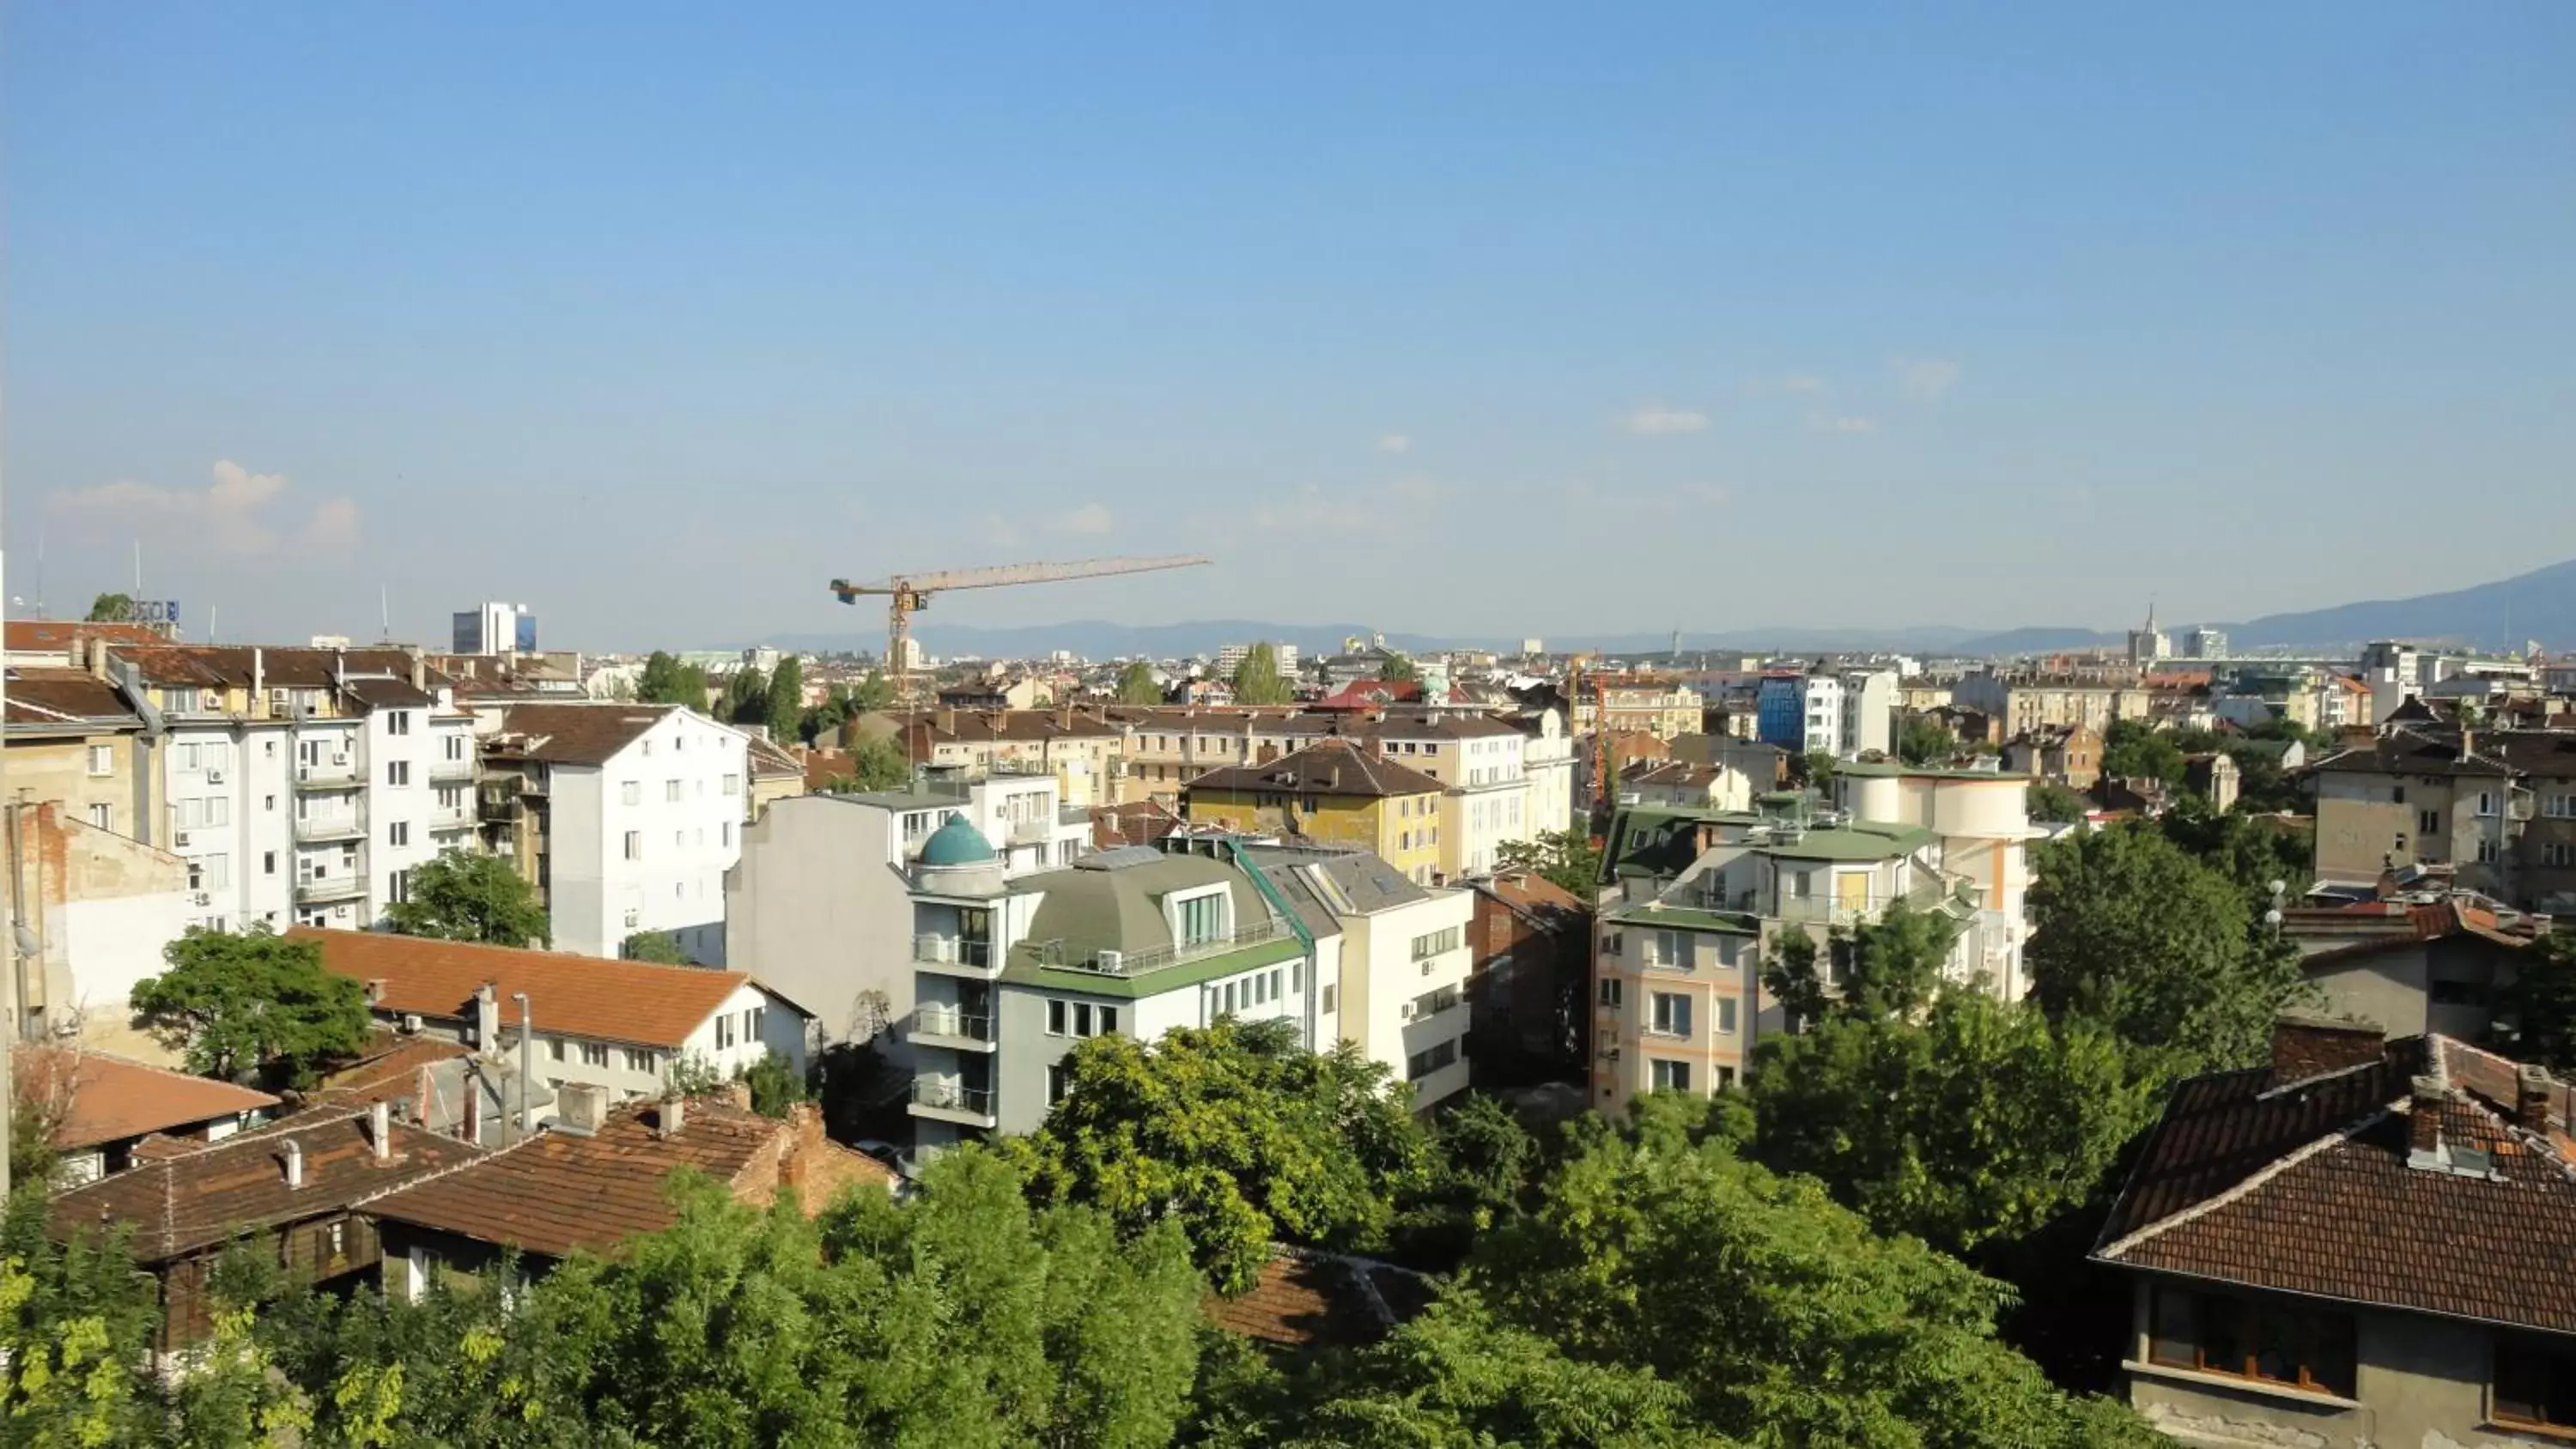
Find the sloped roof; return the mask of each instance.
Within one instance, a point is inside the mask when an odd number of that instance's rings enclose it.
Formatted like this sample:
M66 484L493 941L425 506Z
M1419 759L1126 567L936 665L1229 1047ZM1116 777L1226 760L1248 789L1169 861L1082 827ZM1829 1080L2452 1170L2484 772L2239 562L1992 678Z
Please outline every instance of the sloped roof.
M502 1025L519 1025L515 993L528 993L538 1032L678 1049L750 977L744 973L419 938L386 933L297 926L287 933L290 939L318 942L326 969L354 979L384 983L374 1008L380 1013L470 1020L476 989L488 982L495 986Z
M684 706L560 701L512 704L504 712L497 749L517 757L556 765L595 766L606 762Z
M2374 738L2370 743L2341 750L2309 765L2316 772L2426 775L2504 776L2510 773L2508 765L2477 750L2464 753L2457 738L2444 739L2401 729Z
M7 724L40 727L79 726L96 729L139 729L143 722L116 687L84 670L44 667L8 668L6 690Z
M669 1176L683 1166L707 1174L747 1201L767 1202L781 1185L782 1168L790 1154L801 1154L800 1207L811 1216L845 1184L890 1187L894 1174L871 1158L820 1138L817 1122L765 1118L713 1096L689 1100L677 1135L662 1133L666 1105L654 1101L613 1107L595 1135L551 1130L464 1168L365 1203L368 1214L557 1258L579 1250L607 1253L632 1236L664 1230L677 1220L667 1193Z
M61 1104L63 1112L50 1134L58 1149L88 1148L273 1107L281 1100L267 1093L107 1055L58 1047L19 1047L10 1061L19 1098Z
M385 1162L376 1159L366 1112L327 1110L307 1113L62 1192L50 1204L49 1231L58 1238L130 1227L130 1250L139 1263L156 1263L220 1244L237 1235L338 1212L359 1200L478 1158L481 1148L396 1122L389 1126L391 1150ZM283 1169L284 1144L290 1140L302 1148L303 1186L289 1187Z
M1470 882L1473 888L1489 896L1528 921L1545 928L1574 923L1588 907L1582 898L1533 871L1501 871L1488 878Z
M1272 1347L1293 1350L1363 1346L1382 1337L1398 1323L1418 1315L1430 1297L1419 1276L1388 1264L1281 1246L1262 1267L1252 1288L1238 1297L1208 1296L1202 1307L1214 1326Z
M1441 793L1445 787L1439 780L1343 740L1327 738L1263 764L1220 767L1188 781L1190 790L1297 793L1341 797L1379 798Z
M5 622L5 649L14 652L62 651L67 659L74 644L94 637L121 644L156 645L167 642L165 636L149 626L134 623L12 619Z
M770 779L784 778L802 780L805 776L805 765L799 758L774 741L758 736L746 736L748 748L747 757L749 773L757 778Z
M2566 1133L2566 1088L2557 1087L2551 1131L2533 1135L2509 1125L2511 1063L2437 1035L2387 1042L2378 1059L2349 1070L2276 1086L2267 1067L2213 1074L2179 1083L2093 1254L2104 1262L2312 1296L2562 1332L2576 1332L2576 1277L2531 1266L2576 1261L2576 1165ZM2443 1142L2485 1154L2490 1173L2410 1166L2411 1081L2420 1074L2438 1078Z
M151 685L249 688L256 681L272 688L331 688L340 675L384 675L408 681L415 662L409 650L391 647L339 649L237 645L172 644L156 640L151 645L119 646L114 655L133 664L142 680Z

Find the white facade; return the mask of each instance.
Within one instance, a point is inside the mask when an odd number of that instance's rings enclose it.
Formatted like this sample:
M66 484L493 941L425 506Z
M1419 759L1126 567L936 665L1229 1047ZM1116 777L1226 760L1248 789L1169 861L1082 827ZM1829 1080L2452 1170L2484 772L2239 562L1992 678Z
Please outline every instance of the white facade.
M1342 944L1336 1007L1342 1036L1413 1088L1415 1109L1427 1108L1468 1087L1465 1035L1470 1021L1464 991L1473 960L1466 938L1474 913L1475 894L1467 890L1433 889L1427 899L1364 915L1340 916Z
M638 931L668 931L695 960L722 960L725 872L739 859L748 765L746 736L687 710L673 710L598 766L552 764L548 776L548 903L556 950L615 957L626 938Z
M1533 839L1551 833L1572 829L1574 804L1574 742L1560 713L1552 709L1540 712L1538 733L1525 738L1522 755L1527 801L1523 809L1526 838Z
M1841 682L1831 676L1812 674L1801 679L1799 692L1803 725L1803 750L1839 749L1845 731L1844 690Z
M1848 760L1867 752L1889 753L1893 748L1893 721L1898 695L1899 676L1894 671L1870 670L1847 673L1839 683L1841 717L1837 731L1837 754Z

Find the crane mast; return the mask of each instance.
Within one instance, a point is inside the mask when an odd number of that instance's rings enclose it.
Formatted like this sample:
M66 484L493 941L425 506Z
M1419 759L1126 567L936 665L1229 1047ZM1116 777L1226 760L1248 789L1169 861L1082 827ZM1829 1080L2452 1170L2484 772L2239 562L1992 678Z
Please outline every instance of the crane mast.
M1122 557L1062 562L1038 562L899 575L871 583L853 583L845 579L832 580L829 588L844 604L856 604L862 596L885 596L888 600L888 643L885 672L899 706L915 701L909 653L910 615L928 606L933 594L955 589L1000 587L1154 571L1209 564L1209 559L1197 556L1161 556L1157 557Z

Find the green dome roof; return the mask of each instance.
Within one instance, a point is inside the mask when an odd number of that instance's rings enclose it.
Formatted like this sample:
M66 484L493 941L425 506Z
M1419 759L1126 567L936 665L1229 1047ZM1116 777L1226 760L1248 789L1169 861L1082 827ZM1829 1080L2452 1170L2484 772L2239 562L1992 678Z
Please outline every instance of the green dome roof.
M921 851L918 862L925 867L969 866L994 862L999 858L992 845L963 815L955 815L929 836Z

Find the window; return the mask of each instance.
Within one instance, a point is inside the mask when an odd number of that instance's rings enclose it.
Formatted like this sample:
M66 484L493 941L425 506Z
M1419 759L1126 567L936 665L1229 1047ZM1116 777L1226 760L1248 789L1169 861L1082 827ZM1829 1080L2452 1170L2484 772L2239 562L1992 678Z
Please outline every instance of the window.
M580 1049L583 1065L606 1069L610 1064L611 1049L604 1043L586 1043L581 1044Z
M720 845L726 848L731 848L734 844L732 822L726 821L721 824L720 831Z
M2354 1387L2354 1327L2351 1315L2160 1286L2154 1294L2149 1355L2154 1363L2258 1380L2349 1397Z
M277 874L277 853L273 851L263 852L263 874L272 877Z
M718 1015L715 1021L715 1045L718 1050L728 1049L734 1045L735 1020L730 1013Z
M2498 1422L2565 1430L2576 1427L2576 1348L2536 1338L2499 1334L2495 1340L2490 1414Z
M1230 1015L1236 1013L1238 1006L1238 985L1230 982L1222 988L1223 1012Z
M666 803L674 803L682 801L683 797L682 781L678 779L668 779L666 783Z
M1089 1003L1075 1003L1072 1009L1073 1035L1080 1037L1089 1037L1094 1034L1093 1017L1093 1006Z
M1324 1014L1333 1014L1337 1009L1337 984L1326 984L1322 989L1320 995L1320 1011Z
M630 1048L623 1051L624 1068L630 1072L657 1074L659 1069L658 1053L650 1050Z
M1422 1052L1411 1054L1407 1064L1407 1080L1417 1080L1454 1064L1457 1059L1457 1043L1454 1039L1437 1043Z
M1681 967L1687 965L1681 933L1672 931L1658 930L1647 933L1642 945L1645 949L1640 961L1642 965Z
M87 808L87 822L92 828L105 829L109 828L111 821L111 807L106 803L91 803Z
M1715 999L1715 1031L1722 1035L1733 1035L1738 1029L1738 1000L1731 996L1722 996Z
M88 747L88 758L87 773L93 777L102 777L111 774L113 769L113 747L109 745L93 745Z
M1650 1063L1650 1083L1653 1090L1689 1091L1691 1087L1690 1062L1654 1059Z
M1598 1000L1601 1005L1616 1008L1622 1006L1623 983L1619 978L1610 977L1600 980Z
M393 871L389 877L390 899L392 903L406 903L410 901L409 887L411 871L406 869Z
M556 1062L563 1062L566 1058L566 1044L562 1038L549 1038L547 1044L550 1059Z
M640 781L621 781L621 803L632 807L640 804Z
M1460 948L1463 943L1462 927L1452 926L1439 931L1415 937L1412 943L1412 958L1416 961L1424 961L1434 956Z
M2481 817L2493 817L2497 812L2497 797L2491 792L2480 792L2477 797L2476 813Z
M409 711L390 711L387 717L387 731L390 736L406 736L410 734L411 716Z
M462 733L450 733L444 741L444 758L450 762L460 762L466 759L467 739Z
M2545 842L2542 847L2542 864L2547 867L2556 868L2576 867L2576 843L2562 842ZM93 807L94 811L105 807Z
M388 846L399 847L407 846L409 842L409 821L394 821L388 825Z
M2405 804L2405 788L2402 783L2391 787L2391 803Z
M2423 810L2418 812L2418 834L2427 837L2439 834L2441 827L2441 820L2438 812L2431 810Z
M184 771L195 771L201 768L200 757L200 745L193 743L183 743L177 747L177 767Z
M387 785L397 787L409 786L410 780L409 761L392 761L387 764Z
M1714 1069L1716 1077L1716 1085L1719 1090L1728 1090L1734 1087L1736 1079L1736 1070L1729 1066L1719 1066Z
M2543 797L2541 811L2546 816L2556 818L2576 818L2576 793L2556 793Z
M2481 838L2477 843L2476 852L2477 861L2482 864L2496 864L2499 856L2498 846L2493 840Z
M1068 1003L1059 999L1049 999L1046 1005L1046 1031L1048 1035L1061 1036L1068 1034Z
M627 831L624 835L624 858L629 861L639 861L641 857L641 831Z
M1661 1034L1689 1037L1691 1028L1691 998L1685 994L1656 992L1651 997L1652 1019L1651 1031Z
M229 854L209 854L203 858L203 888L211 891L230 887Z
M1049 1065L1046 1070L1046 1103L1050 1107L1062 1102L1067 1092L1067 1069L1061 1061Z
M1186 948L1216 940L1223 933L1224 891L1213 892L1174 902L1176 945Z

